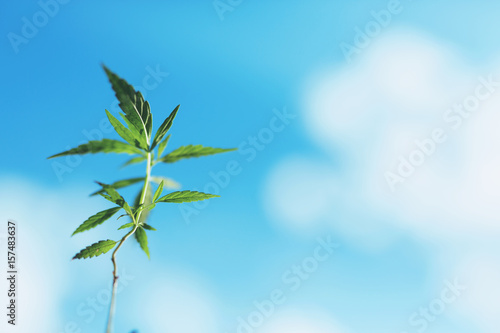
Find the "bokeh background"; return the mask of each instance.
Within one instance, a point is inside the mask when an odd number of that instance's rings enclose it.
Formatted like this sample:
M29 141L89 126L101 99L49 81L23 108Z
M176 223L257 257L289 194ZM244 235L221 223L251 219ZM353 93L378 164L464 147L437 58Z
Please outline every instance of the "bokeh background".
M152 212L151 223L158 231L149 233L150 261L135 242L127 242L118 257L121 278L115 332L244 333L478 332L495 333L500 329L500 262L498 239L500 228L500 43L500 3L493 1L292 1L223 0L219 1L38 1L0 2L2 99L0 186L1 250L4 254L7 218L18 222L19 298L18 326L10 327L2 314L1 332L98 332L104 330L111 278L109 254L90 260L70 261L75 252L99 239L119 239L119 221L111 221L87 233L69 237L86 217L111 206L101 198L87 196L97 188L93 181L111 182L143 173L143 164L120 170L127 155L88 155L47 161L48 156L100 137L119 138L107 128L104 109L119 114L114 95L100 66L102 62L143 92L149 101L158 126L177 104L181 104L167 151L185 144L202 144L217 147L239 147L240 151L155 167L154 173L176 179L184 189L217 191L222 197L198 204L164 205ZM6 285L2 276L0 286L4 306ZM129 199L139 189L133 188L124 192ZM437 129L440 140L430 143ZM238 166L228 175L227 165Z

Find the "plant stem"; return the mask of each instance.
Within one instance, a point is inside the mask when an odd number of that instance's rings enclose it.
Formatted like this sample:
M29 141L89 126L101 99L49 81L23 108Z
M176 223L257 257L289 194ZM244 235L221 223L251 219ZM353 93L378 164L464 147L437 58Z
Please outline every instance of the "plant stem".
M117 273L116 254L126 240L132 235L133 235L139 226L140 216L142 212L141 210L137 215L137 217L131 216L134 223L134 228L123 237L116 248L112 254L111 260L113 264L113 278L111 299L106 333L112 333L113 321L115 312L116 304L116 296L118 276ZM148 151L147 158L147 164L145 181L143 187L140 200L139 205L144 204L149 184L151 169L151 161L152 153Z
M115 310L116 295L118 276L117 274L116 255L117 252L128 237L130 237L136 230L138 226L136 223L133 229L123 237L117 247L114 251L111 258L113 265L113 276L112 291L111 300L108 318L107 328L106 333L112 333L112 327Z

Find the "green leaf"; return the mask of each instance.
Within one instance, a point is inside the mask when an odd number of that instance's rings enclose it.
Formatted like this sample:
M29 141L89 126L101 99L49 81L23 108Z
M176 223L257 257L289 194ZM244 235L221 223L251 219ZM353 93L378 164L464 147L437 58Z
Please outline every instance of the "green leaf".
M124 142L115 140L107 139L103 139L99 141L90 141L77 147L61 153L54 155L50 156L49 159L62 156L71 155L81 155L91 153L116 153L139 154L143 153L138 149Z
M107 115L108 119L117 133L126 141L131 145L136 147L140 149L142 149L141 144L135 137L133 133L127 128L117 119L107 110L105 110L105 111Z
M216 197L221 197L218 195L209 194L195 191L175 191L160 198L155 202L164 202L179 203L197 201L203 200Z
M127 223L119 227L117 230L119 230L135 226L136 225L132 222L128 223Z
M107 197L107 199L114 203L115 203L121 207L122 207L124 202L125 202L124 198L111 186L110 185L95 181L98 184L102 187L102 190L97 193L101 194L105 194Z
M149 210L153 209L156 205L155 203L150 203L152 204L142 204L138 206L135 210L135 214L136 216L141 212L145 210L149 211Z
M141 93L136 91L131 85L103 65L103 68L107 75L117 98L120 103L119 105L125 114L127 118L134 126L138 131L150 136L151 130L148 134L146 123L147 124L150 114L150 110L149 105L144 105L145 103Z
M151 226L147 224L143 224L142 227L147 230L156 231L157 231L156 229Z
M185 146L182 146L173 151L160 159L161 162L170 163L176 162L182 159L198 157L211 155L221 153L233 151L237 149L237 148L226 149L220 148L205 147L201 145L189 145Z
M160 142L160 144L158 146L158 158L160 158L171 136L169 133L168 137L167 135L164 140Z
M144 150L148 150L148 147L145 134L144 135L144 131L139 131L122 112L120 115L127 125L130 131L139 144L139 148L143 149Z
M104 240L93 244L89 246L82 250L73 257L73 259L82 259L96 257L107 252L113 248L118 243L112 240Z
M147 254L149 260L150 258L150 254L148 246L148 241L147 236L145 231L142 227L138 227L135 233L135 237L138 242L140 245L143 251Z
M92 229L101 224L107 220L111 217L122 208L120 207L115 207L100 212L90 217L85 221L73 232L72 236L78 233Z
M144 102L144 107L147 111L149 116L148 117L146 123L146 127L148 135L148 138L150 141L152 133L152 128L153 116L151 112L150 114L150 107L148 101Z
M180 107L180 105L178 105L164 121L157 131L153 140L153 142L150 149L154 149L155 146L161 141L168 131L172 125L172 123Z
M164 188L175 189L180 189L181 185L177 182L174 180L170 178L159 176L153 176L152 178L151 176L151 181L157 183L155 184L160 184L162 181L164 184Z
M110 186L115 189L117 189L129 186L140 182L144 180L144 177L138 177L134 178L126 179L118 181L117 181L109 185ZM102 193L106 190L102 189L100 190L95 192L90 195L90 196L94 196Z
M148 102L144 100L142 93L140 91L136 91L135 94L135 104L138 109L140 114L146 125L150 122L152 121L152 115L150 111L150 107ZM149 134L152 131L148 131ZM148 128L148 126L145 127Z
M122 168L129 165L140 163L147 160L145 156L138 156L129 160L122 165Z
M162 180L158 187L153 197L152 202L156 202L156 201L159 197L161 194L163 189L164 183Z
M96 182L97 183L102 186L103 190L100 194L101 196L123 208L128 214L132 215L132 211L129 205L128 204L120 194L111 186L107 184Z

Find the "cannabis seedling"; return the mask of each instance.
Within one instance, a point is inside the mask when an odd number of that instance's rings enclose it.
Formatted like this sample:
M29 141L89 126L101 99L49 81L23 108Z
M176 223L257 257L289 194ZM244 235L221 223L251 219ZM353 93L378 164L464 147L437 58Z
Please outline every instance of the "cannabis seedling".
M130 217L130 222L123 225L117 229L130 229L119 241L109 240L102 240L87 247L75 255L72 259L82 259L96 257L115 248L111 256L113 267L113 273L112 292L106 333L111 333L115 309L117 283L118 279L116 257L118 251L129 237L134 235L143 251L150 256L146 231L157 230L146 223L150 211L159 203L179 203L197 201L218 197L217 195L193 191L175 191L162 196L163 188L175 188L176 183L169 178L152 176L151 172L153 167L159 163L172 163L183 159L211 155L235 150L192 145L181 146L167 154L163 155L171 134L166 136L179 109L179 104L164 121L152 137L153 122L149 104L142 95L124 80L103 66L105 72L115 93L122 111L121 116L126 126L112 115L109 111L105 110L108 118L114 129L125 142L111 139L104 139L96 141L90 141L75 148L49 157L50 158L76 154L81 155L91 153L123 153L134 155L125 165L146 162L146 172L144 177L140 177L121 180L108 185L97 181L101 189L92 195L99 194L117 206L97 213L86 220L74 231L73 235L96 227L109 219L122 209L125 213L119 217L126 216ZM143 181L143 186L136 198L133 205L129 204L117 190ZM153 194L153 183L159 184Z

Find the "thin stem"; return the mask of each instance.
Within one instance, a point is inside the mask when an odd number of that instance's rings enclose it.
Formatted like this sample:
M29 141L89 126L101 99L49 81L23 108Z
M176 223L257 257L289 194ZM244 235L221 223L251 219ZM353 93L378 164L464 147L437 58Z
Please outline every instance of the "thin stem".
M149 184L151 171L152 167L151 158L152 160L152 153L148 151L147 158L147 162L146 175L144 184L139 205L144 204ZM138 225L140 221L140 217L142 213L143 210L141 210L136 218L136 221L133 222L137 225Z
M115 312L116 304L115 306L116 300L116 296L118 276L117 273L116 254L117 252L128 237L130 237L136 230L139 225L135 224L135 227L128 233L123 237L117 247L112 254L112 258L111 258L113 265L113 276L112 291L111 300L108 318L107 328L106 333L112 333L112 328L113 320Z
M140 218L142 211L137 214L137 217L131 216L134 224L134 228L123 237L116 248L112 254L111 260L113 264L113 278L111 299L106 333L112 333L112 328L116 305L116 296L118 276L117 273L116 254L123 244L129 237L135 233L139 225ZM140 200L139 205L144 204L149 184L151 169L151 159L152 153L148 151L147 158L147 164L145 181L143 187Z

